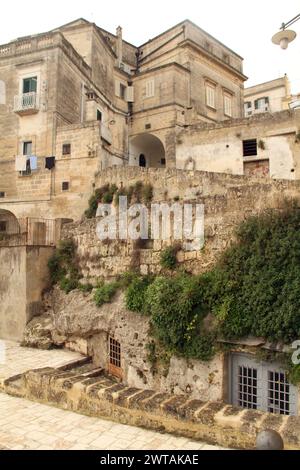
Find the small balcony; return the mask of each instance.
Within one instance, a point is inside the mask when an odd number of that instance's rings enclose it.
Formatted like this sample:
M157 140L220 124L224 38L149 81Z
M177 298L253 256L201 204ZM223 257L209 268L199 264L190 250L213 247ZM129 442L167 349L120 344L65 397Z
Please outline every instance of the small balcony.
M39 96L38 94L34 92L30 92L30 93L21 94L14 97L14 112L20 115L27 115L34 114L39 112Z

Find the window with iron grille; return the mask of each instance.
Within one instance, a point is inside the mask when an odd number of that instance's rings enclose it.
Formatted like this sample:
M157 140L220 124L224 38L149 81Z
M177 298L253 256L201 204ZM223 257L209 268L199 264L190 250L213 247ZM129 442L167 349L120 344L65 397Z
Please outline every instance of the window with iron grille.
M239 368L239 374L238 378L239 388L238 403L240 407L251 409L257 409L257 404L258 406L257 399L257 369L250 367L243 366Z
M69 182L63 182L62 185L62 191L68 191L69 189Z
M286 373L282 373L277 371L268 371L268 412L272 413L287 415L291 414L290 413L290 385L287 379Z
M109 359L110 365L115 366L113 367L121 368L121 346L119 342L114 339L115 338L110 337L109 340Z
M280 365L256 360L255 357L240 353L231 354L230 368L231 384L230 383L231 397L231 403L236 406L243 408L263 411L275 414L288 415L298 415L298 392L297 387L289 383L287 374Z
M246 157L253 156L257 156L257 139L251 139L247 140L244 140L243 143L243 156Z
M5 198L5 192L1 191L0 194L0 198Z

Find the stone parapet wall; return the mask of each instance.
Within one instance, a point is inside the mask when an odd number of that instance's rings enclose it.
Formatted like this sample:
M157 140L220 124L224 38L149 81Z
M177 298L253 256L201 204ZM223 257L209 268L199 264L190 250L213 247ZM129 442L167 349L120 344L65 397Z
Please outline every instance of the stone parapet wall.
M21 376L7 380L4 384L4 391L13 395L45 403L91 416L112 420L123 424L139 426L162 432L166 432L231 448L244 449L254 449L257 435L261 430L272 429L282 434L286 450L300 450L300 418L275 415L252 410L242 410L220 402L204 402L200 400L191 400L187 395L176 395L169 393L158 393L152 390L141 390L137 388L129 388L103 375L102 371L90 369L87 365L68 370L64 368L57 369L49 368L28 372Z

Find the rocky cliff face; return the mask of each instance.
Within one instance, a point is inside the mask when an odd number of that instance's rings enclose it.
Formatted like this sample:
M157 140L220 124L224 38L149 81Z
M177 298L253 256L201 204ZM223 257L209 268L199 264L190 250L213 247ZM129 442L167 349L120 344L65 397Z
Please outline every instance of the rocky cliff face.
M170 357L158 348L157 361L155 365L150 361L148 344L152 341L149 321L147 317L130 312L124 306L124 297L122 293L118 293L112 303L106 304L99 308L95 305L91 294L84 294L80 291L73 291L67 295L58 288L54 288L52 292L45 297L45 311L43 315L34 319L27 327L24 337L24 344L33 347L49 348L54 347L66 347L92 357L96 366L107 370L109 361L109 337L112 337L121 344L121 358L124 383L131 387L156 390L160 392L187 393L193 398L200 398L206 400L219 400L223 398L223 355L216 356L213 361L206 363L198 361L188 361L182 358Z

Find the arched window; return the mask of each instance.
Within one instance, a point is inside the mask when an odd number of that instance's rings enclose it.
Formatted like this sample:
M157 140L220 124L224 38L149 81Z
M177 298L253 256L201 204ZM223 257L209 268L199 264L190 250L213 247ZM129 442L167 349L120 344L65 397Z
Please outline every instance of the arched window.
M142 167L146 167L146 159L144 154L141 154L139 158L139 166Z
M5 82L1 80L0 81L0 105L5 105L6 103L6 89Z

